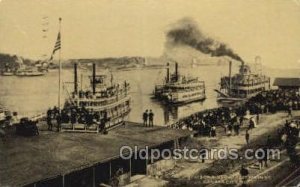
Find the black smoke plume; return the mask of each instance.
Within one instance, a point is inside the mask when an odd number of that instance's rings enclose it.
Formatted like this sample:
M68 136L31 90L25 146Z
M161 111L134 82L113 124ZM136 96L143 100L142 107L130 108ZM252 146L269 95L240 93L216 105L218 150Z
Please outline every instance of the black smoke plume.
M188 18L185 18L180 20L172 26L172 28L168 31L166 35L167 37L167 44L168 46L185 45L189 46L206 54L210 54L212 56L217 56L215 57L223 56L227 56L238 61L243 62L243 61L239 55L238 55L224 43L215 40L207 36L199 29L197 25L192 19Z

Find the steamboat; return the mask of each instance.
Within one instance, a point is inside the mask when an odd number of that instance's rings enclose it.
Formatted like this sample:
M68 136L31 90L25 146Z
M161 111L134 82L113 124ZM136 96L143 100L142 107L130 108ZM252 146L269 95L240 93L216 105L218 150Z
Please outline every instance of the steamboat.
M80 108L94 116L97 121L90 124L92 125L87 125L87 123L76 120L79 123L68 123L62 124L62 131L75 131L94 132L98 132L101 123L102 129L106 129L110 128L119 124L123 124L126 118L130 111L130 105L131 99L129 94L130 86L126 81L122 84L118 84L113 82L113 78L109 81L108 75L104 74L96 75L96 66L97 65L93 64L93 70L92 76L89 76L90 80L90 84L88 89L84 90L78 90L77 65L78 64L74 64L74 88L73 92L69 94L69 98L66 102L65 109L72 108Z
M240 66L239 73L238 73L233 76L231 75L232 73L232 63L233 62L229 61L229 76L222 77L221 79L220 86L220 90L214 90L219 93L218 97L218 101L223 102L227 102L244 101L258 94L259 93L264 91L270 89L270 78L257 72L252 72L250 66L245 64L244 65L244 61Z
M200 78L196 77L191 77L179 75L178 68L178 64L176 61L175 66L175 71L174 73L170 75L170 73L169 62L167 65L167 75L163 84L159 85L156 85L154 91L154 97L160 100L166 101L167 103L172 104L182 104L200 100L204 100L206 98L205 91L205 82L198 79Z

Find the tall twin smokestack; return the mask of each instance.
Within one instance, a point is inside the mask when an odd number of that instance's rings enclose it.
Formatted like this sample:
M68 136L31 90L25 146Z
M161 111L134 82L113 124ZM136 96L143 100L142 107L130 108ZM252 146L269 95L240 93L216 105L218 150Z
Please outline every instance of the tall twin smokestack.
M166 43L168 47L173 46L184 45L189 46L205 54L209 54L209 55L218 57L219 56L227 56L232 58L243 63L243 62L242 58L238 55L230 48L224 43L215 40L207 36L201 32L194 20L193 20L189 18L184 18L175 23L172 28L168 31L166 35L167 39L167 43Z

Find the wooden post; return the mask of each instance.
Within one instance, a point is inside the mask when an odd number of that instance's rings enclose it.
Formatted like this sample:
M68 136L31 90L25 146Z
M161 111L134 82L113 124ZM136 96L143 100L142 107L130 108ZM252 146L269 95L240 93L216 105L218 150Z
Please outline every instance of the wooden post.
M93 175L93 187L94 187L96 186L95 181L96 183L95 179L96 181L95 174L95 167L92 167Z
M76 94L77 96L78 90L78 85L77 70L77 63L75 63L74 66L74 94Z
M96 91L96 65L97 64L93 63L93 68L92 81L92 85L93 95L95 95Z
M65 175L62 175L62 186L64 187L65 185Z
M130 170L132 170L131 166L132 168L131 163L131 159L129 159L129 168L130 176L131 178L132 171Z
M148 171L147 167L148 159L146 157L145 161L146 173L146 177L148 175Z
M109 171L109 175L111 179L112 172L111 165L111 160L109 163L109 168L110 166Z

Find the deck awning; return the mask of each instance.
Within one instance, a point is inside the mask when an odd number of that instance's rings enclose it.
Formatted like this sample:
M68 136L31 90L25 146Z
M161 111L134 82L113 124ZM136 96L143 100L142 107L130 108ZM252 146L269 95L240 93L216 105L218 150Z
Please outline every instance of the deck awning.
M300 87L300 78L275 78L273 85L273 86L284 87Z

